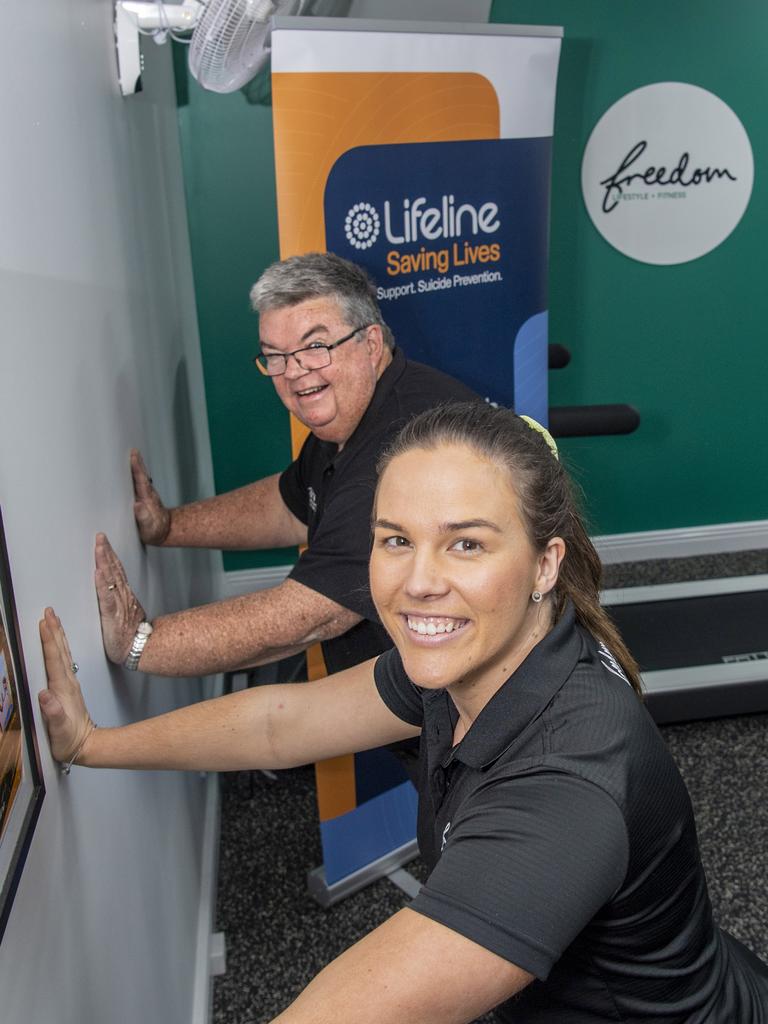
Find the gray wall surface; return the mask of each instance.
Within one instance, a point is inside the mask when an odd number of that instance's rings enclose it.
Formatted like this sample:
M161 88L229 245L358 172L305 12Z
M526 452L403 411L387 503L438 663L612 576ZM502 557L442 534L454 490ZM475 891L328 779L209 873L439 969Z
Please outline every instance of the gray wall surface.
M213 491L179 156L170 49L144 42L147 64L143 94L124 100L117 91L110 3L14 3L0 43L3 157L0 163L0 423L0 496L30 688L34 696L44 683L37 622L44 605L52 604L64 620L92 715L100 725L122 724L202 697L201 681L156 680L106 667L91 576L95 531L107 531L150 615L210 600L221 569L218 555L141 549L133 524L128 456L132 444L143 450L162 494L172 504ZM4 1024L189 1024L192 1012L206 783L196 775L74 771L68 779L59 775L38 717L37 729L47 792L0 952L0 1018Z

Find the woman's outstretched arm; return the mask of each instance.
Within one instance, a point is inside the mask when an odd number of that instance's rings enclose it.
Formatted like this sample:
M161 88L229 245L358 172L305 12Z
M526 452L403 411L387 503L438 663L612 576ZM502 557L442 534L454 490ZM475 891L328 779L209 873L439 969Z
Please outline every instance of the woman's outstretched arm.
M52 753L59 762L106 768L230 770L291 767L397 741L416 735L418 730L392 715L379 696L373 678L373 660L316 682L258 687L199 703L130 725L97 729L90 718L77 677L72 670L72 658L61 622L50 607L39 624L49 688L39 694L40 708L47 727Z
M321 971L290 1006L274 1020L272 1024L466 1024L522 990L532 979L532 975L460 934L406 907L367 935Z

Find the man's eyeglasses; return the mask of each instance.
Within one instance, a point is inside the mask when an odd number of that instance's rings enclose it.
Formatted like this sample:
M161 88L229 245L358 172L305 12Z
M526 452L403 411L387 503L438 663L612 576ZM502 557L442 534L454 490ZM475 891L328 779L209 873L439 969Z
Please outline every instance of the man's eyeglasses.
M301 369L310 370L323 368L331 364L331 351L348 341L361 331L366 329L374 324L366 324L356 328L344 337L330 344L314 343L306 347L286 353L269 353L259 352L253 360L257 368L265 375L272 377L283 375L286 371L288 357L293 357Z

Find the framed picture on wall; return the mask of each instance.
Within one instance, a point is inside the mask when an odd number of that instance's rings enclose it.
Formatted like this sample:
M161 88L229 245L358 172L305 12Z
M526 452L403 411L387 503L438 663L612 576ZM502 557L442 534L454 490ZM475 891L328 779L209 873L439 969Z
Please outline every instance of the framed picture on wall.
M3 936L45 792L35 731L29 691L20 643L8 555L0 509L0 942Z

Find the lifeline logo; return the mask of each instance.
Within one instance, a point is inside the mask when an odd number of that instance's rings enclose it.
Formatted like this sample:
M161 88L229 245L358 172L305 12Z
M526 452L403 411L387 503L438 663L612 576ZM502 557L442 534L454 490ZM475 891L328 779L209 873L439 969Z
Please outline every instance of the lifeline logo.
M546 251L552 142L550 137L516 139L491 139L354 146L338 158L330 170L324 188L322 213L325 249L357 262L372 278L387 322L411 358L450 373L499 403L512 406L521 401L521 390L536 378L530 392L544 395L546 372L546 333L532 327L546 321L547 297ZM472 338L472 359L467 361L466 338Z
M428 205L428 197L404 198L400 204L394 204L388 199L383 202L383 232L388 243L395 246L424 241L417 252L402 252L398 249L391 250L386 257L387 275L394 276L434 270L444 275L453 267L465 267L477 264L498 262L501 258L501 245L495 242L474 244L464 238L460 244L457 240L463 236L494 235L501 227L498 203L489 200L478 205L466 202L457 205L454 194L443 193L437 205ZM381 230L381 218L376 208L369 202L356 202L348 211L344 221L344 234L350 245L359 250L369 249L378 240ZM427 243L444 239L452 240L451 247L431 248Z
M415 242L422 238L429 240L460 237L468 229L474 236L479 233L492 234L499 230L501 223L498 216L498 205L494 202L485 202L478 209L470 203L462 203L457 210L453 194L443 194L439 206L426 207L427 199L424 195L412 200L405 198L402 203L402 208L397 215L397 234L394 225L392 206L388 200L384 202L384 221L387 240L392 244Z
M345 219L344 229L347 240L353 247L362 250L367 249L375 243L380 233L380 220L377 212L371 204L365 202L361 202L354 205L349 211Z

